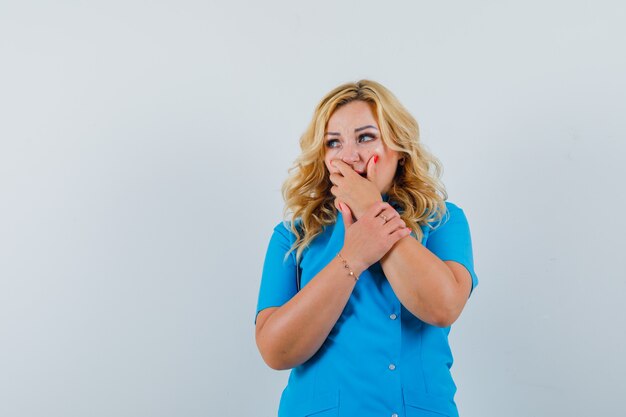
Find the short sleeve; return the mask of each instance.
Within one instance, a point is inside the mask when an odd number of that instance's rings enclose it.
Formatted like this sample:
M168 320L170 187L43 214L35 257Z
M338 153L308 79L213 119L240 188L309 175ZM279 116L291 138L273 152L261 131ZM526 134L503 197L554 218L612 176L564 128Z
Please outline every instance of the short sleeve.
M295 252L292 252L285 261L285 255L289 250L295 239L295 235L281 222L275 227L268 246L264 261L255 319L256 324L256 317L261 310L270 307L277 307L281 306L292 298L297 293L296 278L296 273Z
M466 217L462 209L450 202L446 202L447 212L438 226L430 232L426 242L426 247L443 261L455 261L463 265L469 271L472 281L472 286L470 295L478 284L478 279L474 270L472 246L469 225Z

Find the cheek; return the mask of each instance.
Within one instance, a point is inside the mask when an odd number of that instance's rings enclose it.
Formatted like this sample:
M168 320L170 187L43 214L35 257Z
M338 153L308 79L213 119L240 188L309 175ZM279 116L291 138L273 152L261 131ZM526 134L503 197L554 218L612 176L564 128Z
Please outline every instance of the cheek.
M382 159L387 159L385 148L382 143L382 141L377 141L380 143L377 143L375 147L374 147L368 151L370 154L368 158L372 156L377 155Z
M368 154L366 160L367 161L376 154L379 158L379 161L377 163L383 167L383 171L388 169L388 165L392 164L393 158L382 143L380 140L376 145L376 146L368 150Z
M364 164L369 163L370 159L376 155L380 158L384 157L385 153L384 147L382 145L376 144L378 145L365 148L360 151L360 157Z
M394 155L386 154L380 156L379 164L380 163L379 171L382 179L387 180L391 180L395 176L398 164L398 159L394 157Z
M334 169L330 166L330 162L334 159L331 152L327 152L324 158L324 162L327 170L328 172L333 173Z

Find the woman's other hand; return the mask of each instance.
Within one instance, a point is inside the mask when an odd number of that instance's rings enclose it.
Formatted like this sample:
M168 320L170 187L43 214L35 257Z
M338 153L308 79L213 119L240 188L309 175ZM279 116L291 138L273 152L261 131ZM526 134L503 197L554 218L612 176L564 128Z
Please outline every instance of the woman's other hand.
M397 242L411 233L397 211L387 202L379 201L371 206L358 220L354 221L350 207L342 202L338 203L341 210L345 228L344 246L341 250L342 254L347 260L351 267L359 274L373 264L381 259L393 246Z

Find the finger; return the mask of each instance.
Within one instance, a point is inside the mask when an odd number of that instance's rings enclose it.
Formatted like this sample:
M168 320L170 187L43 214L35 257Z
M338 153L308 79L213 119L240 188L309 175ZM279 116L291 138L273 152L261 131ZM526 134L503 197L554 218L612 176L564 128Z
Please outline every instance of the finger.
M400 217L400 214L392 207L390 207L386 209L378 216L380 217L385 216L386 220L388 221L394 218L399 217Z
M380 220L380 221L383 226L387 224L391 221L396 217L386 210L385 210L379 214L376 218Z
M406 228L406 223L399 217L387 222L384 226L384 230L389 234L391 234L397 230L400 229Z
M376 164L379 157L376 153L370 159L367 164L366 169L366 178L371 181L374 181L374 177L375 178L377 173Z
M341 160L337 159L333 159L330 161L330 165L329 172L332 174L340 174L340 172L338 168L335 164L339 161Z
M356 173L352 167L346 163L340 160L335 160L330 164L337 168L344 177L355 175L359 176L360 178L360 175Z
M381 212L382 212L386 209L391 207L388 203L381 200L372 205L365 213L364 215L370 217L375 217L379 216Z
M329 177L330 180L333 184L338 185L342 185L340 184L344 177L340 174L331 174Z
M344 203L340 202L338 203L339 205L341 210L344 223L344 228L347 230L354 222L352 217L352 213L348 205Z
M409 236L412 230L410 228L406 227L405 228L399 229L388 236L393 245L394 244L401 239L407 236Z
M337 196L337 194L339 190L339 187L335 185L333 185L330 189L331 194L333 194L336 198Z

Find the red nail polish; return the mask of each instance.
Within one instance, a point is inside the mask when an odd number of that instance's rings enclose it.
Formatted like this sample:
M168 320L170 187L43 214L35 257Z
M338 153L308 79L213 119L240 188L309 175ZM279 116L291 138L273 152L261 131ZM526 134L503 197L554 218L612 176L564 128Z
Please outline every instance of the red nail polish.
M374 163L377 163L378 159L378 155L375 155L374 158Z

